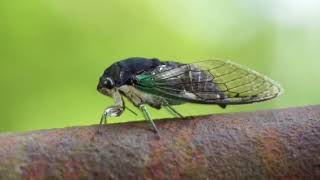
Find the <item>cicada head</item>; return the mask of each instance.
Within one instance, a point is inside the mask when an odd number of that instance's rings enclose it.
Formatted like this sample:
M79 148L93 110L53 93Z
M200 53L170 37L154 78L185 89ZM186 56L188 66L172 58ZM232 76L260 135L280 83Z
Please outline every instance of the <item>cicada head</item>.
M111 77L107 76L101 76L97 87L97 90L101 93L108 96L112 96L112 93L115 87L115 85L114 81Z

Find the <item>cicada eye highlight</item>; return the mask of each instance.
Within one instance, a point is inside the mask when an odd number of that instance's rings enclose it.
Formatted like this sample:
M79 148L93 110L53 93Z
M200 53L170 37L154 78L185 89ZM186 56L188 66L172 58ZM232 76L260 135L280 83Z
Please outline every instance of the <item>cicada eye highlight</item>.
M109 88L107 89L112 89L114 87L114 83L112 79L111 78L107 78L105 79L104 79L103 83L104 87Z
M105 89L112 89L114 86L114 82L111 78L107 77L107 78L102 77L101 76L100 81L97 88L98 90Z

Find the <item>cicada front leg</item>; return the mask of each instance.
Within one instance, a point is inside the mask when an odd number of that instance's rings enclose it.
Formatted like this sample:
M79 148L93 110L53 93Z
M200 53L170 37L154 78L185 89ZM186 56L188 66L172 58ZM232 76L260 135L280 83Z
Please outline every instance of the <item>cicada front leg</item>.
M101 117L101 119L99 125L99 130L98 130L100 133L103 124L106 125L107 123L108 116L109 117L115 117L119 116L123 113L124 109L122 106L112 106L110 107L105 109Z
M101 130L102 124L107 124L107 121L108 117L115 117L119 116L123 113L124 109L124 104L121 96L119 92L118 91L114 91L112 94L112 98L113 97L115 101L115 105L107 108L104 111L101 117L100 123L99 124L99 128L98 132L102 131Z
M119 106L111 106L113 107L106 108L102 115L100 123L101 126L102 123L107 124L107 118L110 117L116 117L121 115L124 110L123 107Z

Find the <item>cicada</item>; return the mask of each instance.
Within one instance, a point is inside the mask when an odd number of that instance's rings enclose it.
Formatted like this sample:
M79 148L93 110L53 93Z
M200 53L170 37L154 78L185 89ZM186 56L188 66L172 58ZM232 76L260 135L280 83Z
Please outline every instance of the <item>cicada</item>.
M108 67L100 78L97 88L98 91L105 95L112 97L115 101L114 105L105 109L101 118L100 125L104 122L106 125L108 117L119 116L124 112L125 108L123 97L125 97L133 103L142 112L153 127L154 131L159 132L146 107L148 105L154 108L159 109L165 107L179 117L183 117L180 113L176 111L173 105L180 105L185 103L208 104L214 104L224 108L229 105L255 103L275 98L281 94L282 88L273 80L255 71L230 61L214 60L208 60L187 64L171 61L161 61L155 58L149 58L135 57L122 60L115 63Z

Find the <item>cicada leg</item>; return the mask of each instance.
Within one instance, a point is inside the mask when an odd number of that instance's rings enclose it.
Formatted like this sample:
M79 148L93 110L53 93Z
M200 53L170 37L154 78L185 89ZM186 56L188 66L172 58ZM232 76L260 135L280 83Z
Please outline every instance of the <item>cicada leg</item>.
M130 112L136 116L138 116L138 114L127 106L124 107L130 111Z
M103 113L101 117L101 118L98 129L98 134L100 134L101 133L102 125L107 123L107 118L105 113Z
M143 113L146 118L151 124L152 125L155 132L156 133L158 133L159 132L155 124L150 115L150 114L146 108L145 105L140 105L139 107L140 109Z
M175 114L181 118L183 118L185 117L181 114L174 108L170 105L166 105L167 110L168 109Z
M100 133L102 126L102 124L106 125L107 123L107 118L109 117L113 117L120 116L124 110L122 106L112 106L108 108L104 111L100 120L98 131L98 133Z
M176 115L180 117L180 118L184 118L185 117L181 114L173 107L165 100L163 100L163 106L166 107L167 110Z

